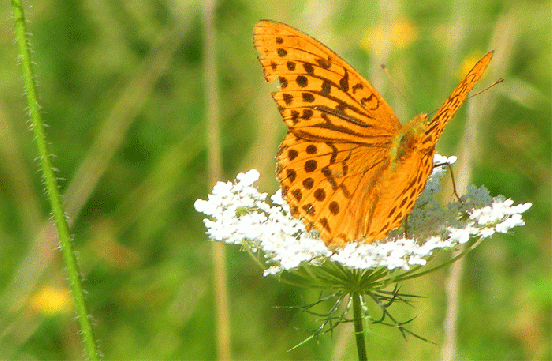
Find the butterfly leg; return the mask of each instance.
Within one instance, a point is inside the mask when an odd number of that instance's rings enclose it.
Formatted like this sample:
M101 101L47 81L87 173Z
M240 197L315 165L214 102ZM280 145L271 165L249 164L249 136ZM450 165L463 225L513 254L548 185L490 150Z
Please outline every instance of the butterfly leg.
M404 218L403 223L404 221L404 230L405 238L409 239L408 238L408 218L409 214L407 214Z
M457 192L455 180L452 168L450 163L446 162L446 163L435 164L434 167L447 166L449 170L451 177L451 178L453 189L454 194L460 203L464 203L463 202Z

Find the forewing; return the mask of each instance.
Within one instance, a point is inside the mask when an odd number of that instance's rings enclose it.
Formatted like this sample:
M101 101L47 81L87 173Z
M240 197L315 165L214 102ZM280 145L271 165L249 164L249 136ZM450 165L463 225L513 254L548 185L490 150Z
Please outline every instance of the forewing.
M352 67L327 47L311 37L287 25L267 20L258 21L254 29L254 45L260 54L258 58L262 65L266 81L278 79L281 87L273 94L286 125L300 138L319 141L373 143L389 142L401 125L391 108L371 85Z

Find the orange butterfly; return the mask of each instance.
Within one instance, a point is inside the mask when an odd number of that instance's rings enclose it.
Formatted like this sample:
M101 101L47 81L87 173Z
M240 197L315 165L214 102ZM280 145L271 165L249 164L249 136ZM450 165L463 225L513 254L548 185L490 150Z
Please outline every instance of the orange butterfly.
M258 58L262 65L266 81L279 80L280 88L272 95L289 130L278 151L277 175L282 187L282 193L290 207L293 216L304 220L308 228L315 227L327 245L343 247L347 242L359 240L369 243L383 238L393 229L399 226L404 218L412 209L432 170L436 143L446 124L453 116L475 84L480 79L492 57L491 51L478 62L430 120L426 114L419 115L403 126L380 94L352 67L331 50L313 38L287 25L269 20L260 20L253 29L254 46L260 54Z

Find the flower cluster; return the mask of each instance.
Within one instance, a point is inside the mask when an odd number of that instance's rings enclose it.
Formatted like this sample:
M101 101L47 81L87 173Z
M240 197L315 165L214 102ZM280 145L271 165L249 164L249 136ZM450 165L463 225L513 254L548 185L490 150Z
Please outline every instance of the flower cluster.
M290 215L289 207L282 198L280 191L273 195L269 204L267 194L259 192L253 185L260 176L256 170L238 174L235 182L218 182L206 201L200 199L195 202L196 210L208 216L204 221L210 239L227 243L243 245L253 252L263 254L266 264L265 275L280 273L284 270L292 270L304 265L318 265L328 260L352 269L364 270L385 267L390 270L397 269L407 270L412 266L423 266L436 249L451 249L467 242L471 237L486 238L496 232L503 233L514 227L523 225L522 215L532 204L514 205L512 200L501 197L491 198L485 188L470 187L467 194L444 209L432 196L440 190L439 180L444 174L443 167L436 167L408 220L408 238L399 230L392 231L386 239L371 244L359 243L350 243L341 249L328 249L315 231L307 232L303 223ZM455 158L445 158L436 156L435 164L455 162Z

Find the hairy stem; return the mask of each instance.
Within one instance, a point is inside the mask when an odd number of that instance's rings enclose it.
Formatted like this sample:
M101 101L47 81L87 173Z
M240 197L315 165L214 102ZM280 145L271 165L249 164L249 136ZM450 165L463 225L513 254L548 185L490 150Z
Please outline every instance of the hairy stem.
M23 76L29 115L31 120L32 128L39 156L40 164L47 195L52 208L53 215L59 238L60 246L67 269L78 318L87 356L91 360L99 360L94 336L84 297L81 278L76 259L72 246L67 221L65 215L48 149L44 126L39 109L37 91L30 55L30 49L27 35L26 22L22 4L22 0L11 0L14 17L14 24L19 51L19 55Z

